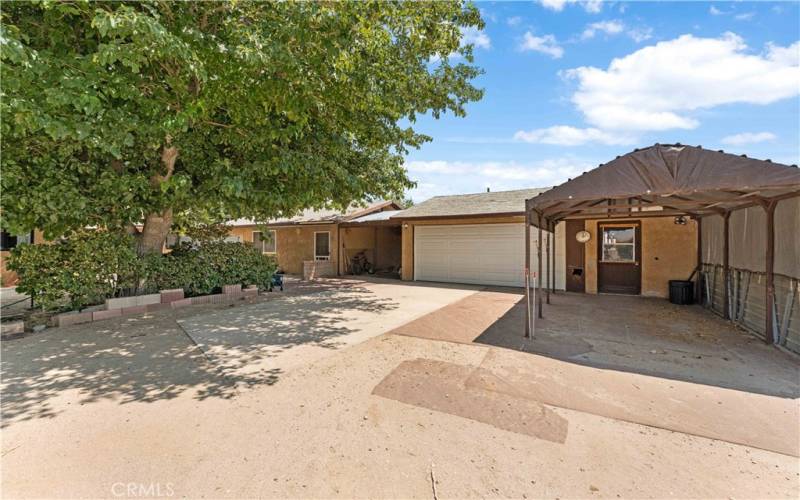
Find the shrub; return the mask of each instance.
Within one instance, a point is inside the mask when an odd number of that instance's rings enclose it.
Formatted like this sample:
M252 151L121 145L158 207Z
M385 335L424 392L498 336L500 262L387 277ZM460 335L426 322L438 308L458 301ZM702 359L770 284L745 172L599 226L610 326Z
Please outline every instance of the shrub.
M36 245L24 244L13 249L8 264L19 276L17 290L30 295L36 304L45 309L57 309L68 305L70 309L80 309L88 305L100 303L107 297L118 294L121 289L134 286L140 263L133 248L130 236L102 231L88 230L74 233L68 238L49 245Z
M217 241L195 246L188 244L179 244L170 254L150 257L145 263L144 280L148 289L183 288L187 296L208 294L218 290L225 284L257 285L262 288L267 286L276 268L274 259L262 253L250 244L221 242Z

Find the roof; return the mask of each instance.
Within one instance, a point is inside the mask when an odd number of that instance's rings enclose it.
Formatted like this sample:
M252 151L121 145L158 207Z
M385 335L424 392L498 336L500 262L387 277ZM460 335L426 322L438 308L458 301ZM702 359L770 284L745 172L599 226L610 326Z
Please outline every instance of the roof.
M617 216L641 216L639 211L654 210L653 215L686 214L699 216L722 212L786 197L800 195L800 171L797 167L774 163L769 160L758 160L703 148L678 144L670 145L657 145L636 150L598 167L529 200L528 207L551 221L564 219L606 215Z
M351 219L346 223L350 224L354 224L387 221L391 218L397 217L405 211L399 210L386 210L379 212L375 212L359 217Z
M321 224L343 222L369 214L386 209L400 210L400 206L396 203L392 201L381 201L366 206L366 207L353 204L344 211L329 209L311 210L313 209L305 210L293 217L272 219L263 224L265 225L285 225L308 224ZM241 218L228 222L229 226L248 226L257 225L260 223L253 219L245 218Z
M525 200L535 196L550 188L534 188L508 191L486 192L470 194L443 196L437 196L404 210L399 214L393 216L393 218L404 219L463 216L498 215L522 215L525 211Z

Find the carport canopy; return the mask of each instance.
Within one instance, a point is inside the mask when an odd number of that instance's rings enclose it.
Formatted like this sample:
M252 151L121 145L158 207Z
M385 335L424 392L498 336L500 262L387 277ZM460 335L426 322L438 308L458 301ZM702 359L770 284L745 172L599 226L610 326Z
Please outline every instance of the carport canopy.
M540 217L549 224L566 219L679 215L701 216L723 213L759 204L764 204L800 194L800 168L749 158L692 146L658 144L633 151L526 201L526 211L530 216L532 224L537 225Z
M635 150L525 201L526 232L532 224L538 227L539 231L552 229L557 222L568 219L628 218L675 216L689 216L699 219L708 215L721 215L725 220L725 241L727 241L727 219L732 211L759 205L767 212L767 241L752 244L766 245L767 311L772 311L774 295L772 269L774 257L774 208L778 201L800 195L800 169L795 165L786 165L696 147L678 144L666 145L656 144L650 147ZM773 316L767 313L766 340L771 341ZM538 293L538 316L542 317L542 294ZM728 272L726 243L725 268L726 277ZM526 333L531 329L530 318L526 326ZM526 247L526 260L531 250Z

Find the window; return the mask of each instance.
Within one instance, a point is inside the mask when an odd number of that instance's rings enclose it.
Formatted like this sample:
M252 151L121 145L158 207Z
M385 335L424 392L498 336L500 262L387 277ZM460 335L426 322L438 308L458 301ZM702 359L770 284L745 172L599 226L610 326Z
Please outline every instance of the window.
M28 233L23 235L14 235L8 232L3 231L0 235L0 250L6 251L10 250L21 244L26 243L33 243L34 239L33 236L33 232Z
M314 248L315 260L330 260L330 232L315 232Z
M635 262L636 258L635 251L635 243L636 231L635 227L602 227L602 262Z
M253 239L253 243L256 248L260 248L263 253L276 253L276 234L275 230L268 230L265 237L261 231L255 231L252 233Z

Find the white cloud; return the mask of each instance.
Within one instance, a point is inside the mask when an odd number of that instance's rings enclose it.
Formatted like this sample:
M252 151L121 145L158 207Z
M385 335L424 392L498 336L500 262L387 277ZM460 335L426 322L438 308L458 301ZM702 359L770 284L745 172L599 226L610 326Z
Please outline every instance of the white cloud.
M759 132L757 133L745 132L724 137L721 141L723 144L736 145L736 146L762 142L773 141L777 138L775 134L768 132Z
M562 11L567 4L580 4L588 13L597 13L601 11L603 0L537 0L545 8L556 11Z
M515 26L519 25L522 21L522 17L518 16L515 16L507 18L506 23L510 26Z
M537 129L526 131L521 130L515 133L514 139L522 142L535 143L569 146L575 146L590 143L597 143L609 145L617 145L630 144L634 143L636 138L628 134L622 134L600 130L596 128L578 128L570 126L559 125L546 128Z
M485 32L474 27L469 27L462 30L462 45L473 44L478 49L491 49L491 41L489 36Z
M483 192L488 186L493 191L553 186L563 182L593 168L595 164L584 160L563 157L556 159L548 159L526 163L511 161L495 161L471 162L438 160L434 161L410 161L405 164L412 177L419 181L417 187L409 192L414 201L422 201L434 195L458 194L473 192Z
M709 13L716 16L724 14L724 12L718 9L713 5L709 7Z
M601 130L639 131L695 128L700 123L691 115L692 111L733 103L767 104L798 95L800 91L800 41L788 47L770 45L764 54L750 54L741 37L730 32L719 38L698 38L688 34L641 49L621 58L614 59L606 70L594 67L581 67L566 71L563 75L578 82L577 90L571 100L583 114L588 123Z
M539 37L535 36L530 32L526 32L520 45L519 49L523 51L534 51L546 54L554 59L558 59L562 57L564 52L563 48L558 43L554 36L549 34Z
M640 43L649 39L652 38L653 29L649 27L641 27L637 28L634 28L628 31L627 35L636 42Z
M746 12L748 13L743 13L735 15L734 17L736 20L747 21L751 20L755 15L755 12Z
M610 20L606 21L602 21L589 24L582 34L581 39L589 39L594 37L599 31L609 35L613 35L621 33L624 29L624 24L618 20Z

